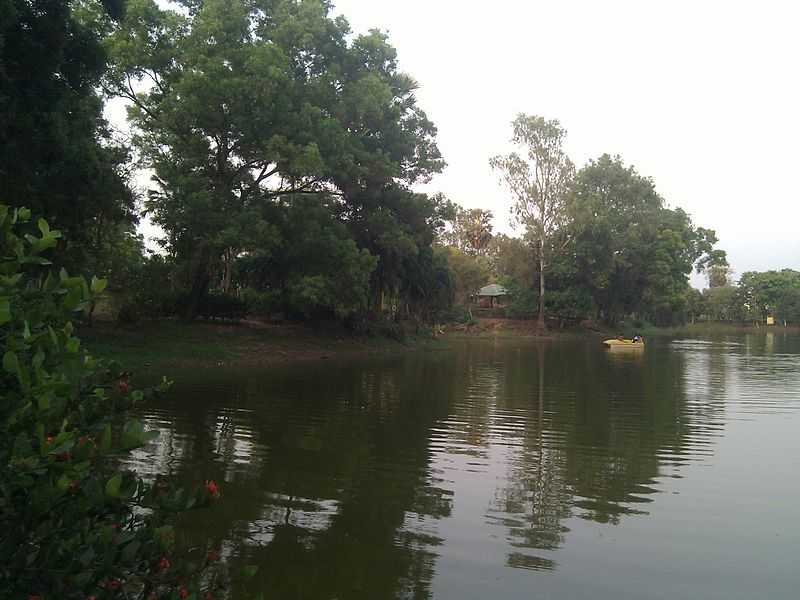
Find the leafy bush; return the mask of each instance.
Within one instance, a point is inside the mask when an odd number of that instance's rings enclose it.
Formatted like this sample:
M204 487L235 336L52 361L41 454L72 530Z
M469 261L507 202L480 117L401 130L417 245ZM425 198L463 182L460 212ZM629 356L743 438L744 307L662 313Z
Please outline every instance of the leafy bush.
M270 291L260 291L249 287L243 289L240 294L241 299L244 303L247 315L265 316L280 311L280 296L276 292Z
M244 317L246 313L246 306L244 301L232 295L220 293L208 293L201 299L197 313L201 317L209 319L240 319ZM184 301L188 304L188 298Z
M127 374L114 365L97 362L83 349L70 321L88 307L92 295L102 291L106 282L94 278L89 285L83 278L53 273L44 253L55 246L61 235L40 219L34 228L29 211L0 205L0 341L2 356L0 420L0 588L4 597L69 599L104 598L197 598L203 591L199 582L218 581L212 574L201 575L201 571L213 567L204 551L194 568L175 546L171 520L177 511L204 504L220 494L214 482L207 482L206 488L193 493L145 484L134 472L118 469L120 456L152 439L139 422L125 419L125 410L152 392L131 389Z

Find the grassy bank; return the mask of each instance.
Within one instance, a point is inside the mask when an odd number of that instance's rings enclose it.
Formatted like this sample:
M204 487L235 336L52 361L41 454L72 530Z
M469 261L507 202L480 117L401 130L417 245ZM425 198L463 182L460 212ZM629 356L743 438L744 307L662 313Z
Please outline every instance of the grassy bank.
M480 317L467 324L447 324L442 328L447 336L456 338L461 337L512 338L521 337L541 339L563 339L567 338L608 336L608 332L600 329L595 330L576 327L560 327L551 325L543 332L537 331L537 321L533 319L489 318Z
M396 352L436 344L435 340L413 337L401 342L385 337L355 337L340 331L317 330L303 325L276 325L253 322L230 324L167 320L163 321L145 321L133 327L123 327L103 321L82 329L80 334L86 347L98 357L112 359L136 369L152 365L254 365L329 358L337 356Z
M123 327L101 321L90 327L83 328L80 334L86 347L97 356L116 360L134 369L155 365L212 366L269 364L404 351L411 349L446 347L448 339L469 338L510 338L561 339L614 337L620 332L607 329L559 328L550 327L545 333L537 333L535 320L495 319L479 319L468 325L449 324L442 327L444 335L437 338L411 337L402 342L386 337L357 337L341 330L321 330L302 325L281 324L277 325L252 322L229 324L202 322L189 323L172 320L143 322L133 327ZM637 331L646 337L667 337L739 334L744 332L789 331L800 332L799 327L758 327L713 323L704 323L672 328L644 328ZM622 327L621 333L632 336L633 329Z

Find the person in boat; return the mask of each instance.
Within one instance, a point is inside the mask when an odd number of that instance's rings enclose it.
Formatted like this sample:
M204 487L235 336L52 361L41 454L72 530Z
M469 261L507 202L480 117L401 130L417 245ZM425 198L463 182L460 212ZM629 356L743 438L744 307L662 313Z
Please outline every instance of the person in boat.
M619 341L625 341L624 335L620 334L615 338Z
M638 334L635 334L632 339L632 342L635 343L641 343L642 341L642 336Z

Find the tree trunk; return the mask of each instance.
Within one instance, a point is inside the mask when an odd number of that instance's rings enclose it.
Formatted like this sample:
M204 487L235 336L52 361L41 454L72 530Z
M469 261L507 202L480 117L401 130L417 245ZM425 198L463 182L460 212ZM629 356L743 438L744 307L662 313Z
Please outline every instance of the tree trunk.
M224 266L224 271L222 285L222 289L223 293L227 294L229 293L232 279L232 270L235 253L233 248L227 248L223 254Z
M539 267L539 308L537 324L537 331L543 331L546 329L544 308L545 288L544 259L543 255L544 249L544 242L540 240Z
M185 313L184 315L187 320L192 320L197 316L200 304L208 289L210 281L207 270L198 268L193 278Z
M209 268L210 258L210 253L208 249L202 248L197 251L195 255L195 262L188 302L185 308L184 317L188 320L192 320L197 316L200 304L208 289L210 282Z

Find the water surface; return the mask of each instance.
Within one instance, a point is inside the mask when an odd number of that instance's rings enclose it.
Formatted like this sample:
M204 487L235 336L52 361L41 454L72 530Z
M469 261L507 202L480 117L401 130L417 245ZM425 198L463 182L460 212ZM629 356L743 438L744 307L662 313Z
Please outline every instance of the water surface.
M224 490L224 501L189 516L186 532L221 541L224 556L235 564L260 564L253 586L272 599L508 598L675 599L798 598L800 542L800 336L778 330L764 334L649 342L645 351L607 351L592 341L475 340L454 343L452 349L357 361L326 361L246 371L227 368L171 372L177 383L169 398L143 408L141 417L161 438L134 456L135 467L151 477L160 472L188 482L214 478Z

